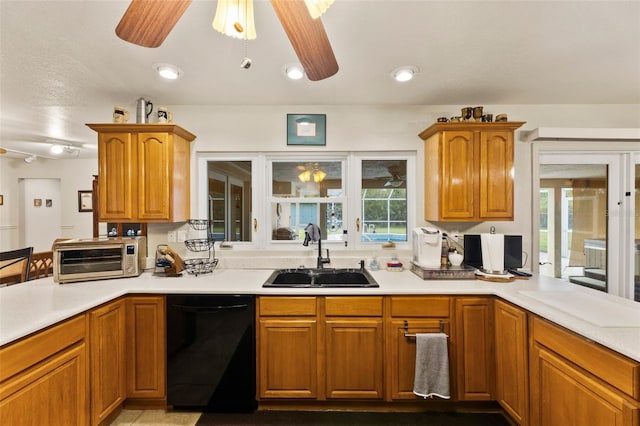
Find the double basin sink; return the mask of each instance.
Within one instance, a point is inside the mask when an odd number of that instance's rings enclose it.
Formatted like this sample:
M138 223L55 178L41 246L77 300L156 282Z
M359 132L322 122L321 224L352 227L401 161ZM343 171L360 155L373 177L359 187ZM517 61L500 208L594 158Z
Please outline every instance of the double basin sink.
M263 285L263 287L282 287L305 288L316 288L379 287L378 284L368 271L362 268L358 269L354 268L315 268L299 268L297 269L281 269L273 272Z

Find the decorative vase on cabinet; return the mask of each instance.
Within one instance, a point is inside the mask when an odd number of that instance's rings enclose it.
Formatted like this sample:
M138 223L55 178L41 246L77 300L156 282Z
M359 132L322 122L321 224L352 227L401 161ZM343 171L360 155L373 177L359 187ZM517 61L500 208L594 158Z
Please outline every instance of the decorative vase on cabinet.
M446 221L467 222L491 220L513 220L513 195L514 131L525 123L523 122L479 123L458 122L454 123L435 123L418 135L425 141L425 221Z
M190 143L196 136L174 124L86 124L98 133L99 187L99 220L117 222L175 222L186 221L190 216Z

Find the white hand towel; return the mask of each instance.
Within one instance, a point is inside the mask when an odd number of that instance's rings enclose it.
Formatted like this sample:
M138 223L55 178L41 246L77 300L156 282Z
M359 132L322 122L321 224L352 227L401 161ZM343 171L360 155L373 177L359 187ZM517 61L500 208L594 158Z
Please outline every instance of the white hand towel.
M449 364L447 335L443 333L416 333L416 356L414 386L414 394L425 398L435 396L446 399L450 398Z

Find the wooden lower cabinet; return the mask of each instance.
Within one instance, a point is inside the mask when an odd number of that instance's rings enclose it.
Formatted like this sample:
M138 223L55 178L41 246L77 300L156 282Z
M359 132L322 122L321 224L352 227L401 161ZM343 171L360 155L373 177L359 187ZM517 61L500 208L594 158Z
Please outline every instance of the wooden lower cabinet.
M317 299L313 297L260 297L257 304L258 316L257 338L258 370L258 397L264 399L275 398L318 399L319 367L319 339L317 323Z
M562 426L638 426L640 422L640 363L624 357L544 320L534 317L529 326L531 339L530 372L530 426L554 426L559 424L560 418Z
M506 412L521 426L528 426L528 352L527 329L527 313L520 309L508 303L495 299L494 306L495 348L496 370L496 399Z
M0 425L45 425L84 426L89 424L89 383L86 335L86 317L82 315L0 349L0 358L2 365L0 369Z
M127 376L126 387L127 405L135 404L148 405L164 405L166 401L166 354L165 317L166 313L165 296L129 296L126 300L126 366Z
M91 401L91 425L97 425L109 417L112 412L120 407L125 398L125 305L124 300L121 299L93 310L89 313L90 325Z
M415 373L416 349L416 337L406 337L405 333L411 335L418 333L436 333L443 331L450 336L451 330L450 325L451 297L427 296L392 296L387 298L386 348L385 352L386 360L387 400L423 400L413 393ZM452 370L454 357L451 339L449 339L450 378L453 380Z
M327 399L380 399L384 398L383 371L384 338L382 317L383 307L382 297L325 297L325 361L326 395Z
M456 370L457 392L458 399L469 401L495 400L495 373L492 299L488 297L458 297L455 303L455 316L456 330L455 334L456 348Z

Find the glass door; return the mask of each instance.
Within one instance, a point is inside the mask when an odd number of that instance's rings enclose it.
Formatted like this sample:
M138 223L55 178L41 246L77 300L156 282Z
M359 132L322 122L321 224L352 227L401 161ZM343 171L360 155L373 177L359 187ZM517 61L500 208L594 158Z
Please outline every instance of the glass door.
M632 209L629 216L635 218L632 222L632 224L634 231L630 234L635 236L632 242L632 246L633 284L633 299L636 301L640 301L640 154L636 154L635 158L633 194L634 194L632 205Z
M619 166L620 162L618 155L541 153L539 169L539 274L564 279L576 284L607 292L618 293L620 270L609 259L616 259L620 244L614 242L619 241L619 214L611 215L614 210L619 210L619 205L614 199L620 192Z

